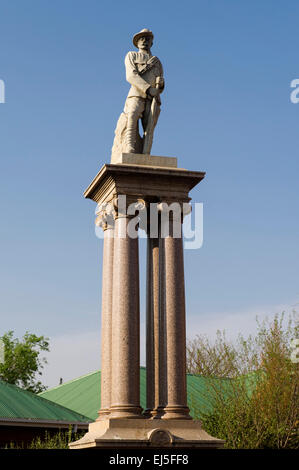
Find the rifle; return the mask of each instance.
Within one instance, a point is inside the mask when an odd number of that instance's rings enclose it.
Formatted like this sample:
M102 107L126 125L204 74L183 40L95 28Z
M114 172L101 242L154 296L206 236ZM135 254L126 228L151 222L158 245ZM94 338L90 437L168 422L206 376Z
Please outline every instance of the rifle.
M146 154L150 154L151 149L153 140L153 136L157 113L159 113L159 103L160 99L158 95L157 97L153 97L151 105L151 109L146 129L144 135L143 152L141 153ZM155 88L159 88L160 81L160 77L156 78Z

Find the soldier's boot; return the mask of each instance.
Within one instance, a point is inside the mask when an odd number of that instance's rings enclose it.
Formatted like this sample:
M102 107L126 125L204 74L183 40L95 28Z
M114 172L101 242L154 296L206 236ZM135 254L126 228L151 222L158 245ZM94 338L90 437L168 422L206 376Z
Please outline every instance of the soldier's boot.
M135 119L133 118L132 120L132 116L128 115L126 131L125 132L125 152L128 153L136 153L136 149L137 131L137 124Z

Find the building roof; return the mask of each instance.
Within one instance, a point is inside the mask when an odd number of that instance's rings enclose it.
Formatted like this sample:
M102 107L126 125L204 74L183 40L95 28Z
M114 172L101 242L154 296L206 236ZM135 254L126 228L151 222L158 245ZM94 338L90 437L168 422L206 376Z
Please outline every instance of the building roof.
M25 423L56 424L77 424L82 423L86 424L90 419L86 416L64 406L60 404L50 401L43 397L22 389L16 386L0 380L0 423Z
M48 390L39 394L40 396L83 414L93 420L97 418L100 407L100 385L101 375L99 370L80 377ZM200 418L201 412L209 412L212 406L209 397L209 386L213 380L214 387L221 384L222 391L229 386L231 379L210 378L191 374L187 374L188 405L190 409L190 412L193 417ZM146 368L140 367L140 397L141 407L146 409Z

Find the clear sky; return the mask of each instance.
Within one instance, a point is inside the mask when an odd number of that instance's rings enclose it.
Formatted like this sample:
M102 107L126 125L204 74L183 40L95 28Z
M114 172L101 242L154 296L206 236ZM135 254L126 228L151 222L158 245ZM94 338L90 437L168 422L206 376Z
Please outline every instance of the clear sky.
M205 0L148 2L83 0L1 0L0 5L0 78L6 85L6 103L0 105L0 202L1 208L0 335L11 328L20 337L26 330L51 337L51 351L44 381L49 385L56 385L61 377L66 380L99 368L101 271L102 242L94 234L94 203L83 198L83 192L103 164L109 161L115 125L124 103L129 86L125 81L124 58L127 51L134 49L131 42L133 34L145 27L153 30L155 37L152 52L160 58L164 67L166 84L160 118L156 131L152 153L156 155L177 156L180 167L207 172L206 178L191 194L193 201L204 203L204 243L202 249L185 251L188 337L204 332L211 335L220 327L232 335L241 330L245 335L254 329L255 315L272 314L281 310L290 311L299 301L298 268L299 263L298 246L299 223L298 210L298 144L299 106L290 102L291 81L299 77L298 44L299 3L295 0ZM144 321L144 278L142 273L142 316ZM142 259L141 268L143 274L145 267Z

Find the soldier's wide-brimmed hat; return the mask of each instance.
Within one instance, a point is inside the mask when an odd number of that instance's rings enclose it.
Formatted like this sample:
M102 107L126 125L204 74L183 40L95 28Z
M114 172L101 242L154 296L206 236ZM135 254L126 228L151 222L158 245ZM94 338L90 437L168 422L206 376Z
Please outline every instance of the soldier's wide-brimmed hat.
M134 35L133 39L133 43L135 47L139 47L137 45L139 38L143 37L144 36L148 36L152 38L154 37L152 31L151 31L148 29L142 29L142 30Z

